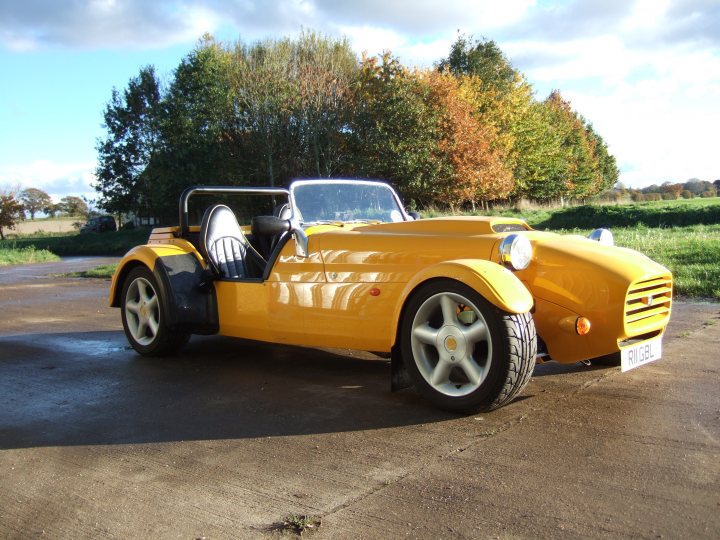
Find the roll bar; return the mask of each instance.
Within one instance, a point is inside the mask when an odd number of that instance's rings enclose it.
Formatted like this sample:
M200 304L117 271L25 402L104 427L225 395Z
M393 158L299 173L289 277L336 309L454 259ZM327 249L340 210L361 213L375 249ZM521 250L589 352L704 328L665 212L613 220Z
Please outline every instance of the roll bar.
M260 187L211 186L191 186L183 191L180 197L179 210L179 223L180 227L179 236L186 237L189 232L188 201L191 195L201 193L205 194L240 193L253 195L283 195L289 198L289 190L282 188Z

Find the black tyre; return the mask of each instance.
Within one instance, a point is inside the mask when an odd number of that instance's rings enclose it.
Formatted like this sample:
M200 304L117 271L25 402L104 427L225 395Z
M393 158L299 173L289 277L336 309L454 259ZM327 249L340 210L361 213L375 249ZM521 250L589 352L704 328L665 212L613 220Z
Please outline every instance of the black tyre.
M513 314L505 312L491 304L471 288L457 281L444 279L429 282L418 289L411 297L406 307L400 329L400 342L404 363L418 390L438 407L453 411L493 410L509 402L520 392L530 379L535 363L537 348L536 332L531 313Z
M127 338L132 347L139 353L146 356L163 356L177 351L187 344L190 337L188 333L175 332L169 329L166 324L166 316L160 296L160 289L152 272L144 266L133 269L125 279L122 294L121 310L123 327Z

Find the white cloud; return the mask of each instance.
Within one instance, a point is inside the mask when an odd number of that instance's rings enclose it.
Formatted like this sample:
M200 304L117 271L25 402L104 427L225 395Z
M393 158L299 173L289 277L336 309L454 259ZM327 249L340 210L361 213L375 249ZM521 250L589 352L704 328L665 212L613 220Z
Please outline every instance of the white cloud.
M18 165L0 166L0 186L17 187L21 189L32 188L40 189L46 192L57 202L63 197L68 195L83 196L90 198L97 198L97 193L91 185L95 178L94 173L95 163L55 163L43 160L39 160L25 165Z
M553 2L530 0L446 0L440 4L435 0L367 0L360 2L337 0L157 0L78 0L68 4L50 0L0 3L0 43L16 51L59 46L69 48L148 48L180 43L192 45L203 32L221 32L251 40L271 36L294 35L303 27L348 37L355 51L375 54L389 49L408 65L429 66L447 55L458 31L495 40L514 63L538 89L557 88L596 126L623 168L623 181L637 185L696 176L706 179L720 178L720 168L716 165L713 128L720 124L720 5L717 0L561 0ZM47 165L46 185L88 188L93 166ZM0 171L0 183L4 181L6 169Z
M84 0L68 3L51 0L36 0L24 2L7 2L0 4L0 41L10 50L20 52L58 46L82 49L113 48L128 48L139 49L169 46L175 44L196 41L203 33L216 31L221 21L221 14L204 6L202 2L188 3L175 1L165 2L147 2L143 0Z

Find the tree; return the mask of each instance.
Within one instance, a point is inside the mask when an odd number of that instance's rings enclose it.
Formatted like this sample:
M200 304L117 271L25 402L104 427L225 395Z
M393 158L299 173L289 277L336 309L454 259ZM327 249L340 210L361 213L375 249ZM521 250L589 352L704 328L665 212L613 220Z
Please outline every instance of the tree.
M44 208L42 210L46 215L52 218L56 217L57 213L62 211L59 204L55 203L51 203Z
M162 103L163 114L161 122L162 150L145 172L149 186L149 205L166 220L176 214L176 202L183 189L192 184L235 184L241 181L242 173L237 165L236 158L242 160L242 156L233 155L232 142L232 95L230 82L231 55L209 35L205 35L193 51L181 60Z
M713 183L707 181L703 181L696 178L694 178L687 181L681 185L683 189L687 189L697 196L709 190L714 189Z
M238 43L233 53L231 86L234 103L233 109L235 154L246 156L244 168L261 183L282 184L297 176L326 177L348 169L351 155L347 148L349 136L347 127L351 118L352 86L357 79L358 62L347 40L324 37L309 31L303 31L297 39L267 40L248 46Z
M541 198L566 197L573 197L584 200L611 187L617 181L619 174L614 158L608 153L605 143L587 122L573 110L569 102L563 99L559 91L554 90L543 104L548 110L550 124L560 139L560 159L556 162L558 166L548 178L546 184L541 187Z
M52 205L52 200L46 192L36 188L27 188L19 193L18 199L23 205L25 209L30 215L30 219L33 220L37 212L43 211L51 205Z
M3 229L8 229L13 230L18 222L25 218L23 205L15 198L15 194L11 191L0 192L0 239L4 240L5 238Z
M88 213L88 207L86 203L82 198L75 196L67 196L62 198L59 205L61 211L69 216L73 216L86 217Z
M127 89L121 94L113 88L111 101L106 106L104 113L104 126L108 132L106 139L98 142L98 166L96 170L97 182L94 187L100 193L100 205L110 212L119 212L141 211L147 207L149 185L151 181L145 173L147 167L161 144L159 129L160 115L160 86L152 66L141 68L139 75L129 81Z
M449 74L431 72L426 77L430 87L429 102L438 116L438 153L449 165L446 176L442 179L443 189L440 195L441 201L453 207L457 204L470 204L474 211L477 203L506 198L514 186L511 173L504 165L504 149L498 142L495 130L481 121L477 113L478 109L474 87L478 81L474 75L457 78Z
M438 151L438 111L429 104L430 87L417 72L409 71L388 51L379 58L365 56L361 62L359 78L354 93L353 116L348 129L351 137L350 150L355 165L351 173L355 176L386 179L397 187L405 200L421 205L427 205L437 200L442 183L450 177L449 163L441 158Z
M495 89L500 95L508 92L516 83L516 72L507 58L494 41L485 39L479 40L473 40L472 36L459 35L452 47L448 57L440 61L437 69L441 72L448 71L455 75L475 75L482 81L485 86Z
M664 194L669 194L671 200L674 199L679 199L681 194L683 190L683 184L666 182L662 186L662 190Z

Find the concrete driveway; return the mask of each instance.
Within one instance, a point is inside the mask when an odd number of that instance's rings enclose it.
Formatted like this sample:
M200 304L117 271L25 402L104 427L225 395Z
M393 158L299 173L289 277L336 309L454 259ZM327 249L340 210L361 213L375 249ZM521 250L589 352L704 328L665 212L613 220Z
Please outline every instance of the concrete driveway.
M139 357L125 343L118 310L106 307L107 281L52 277L67 270L69 263L0 270L0 538L245 538L288 536L294 533L282 524L293 514L317 517L307 534L317 538L516 538L559 537L719 538L720 532L720 305L677 303L661 360L622 375L617 369L548 363L537 367L532 381L519 400L495 412L461 417L433 409L412 390L389 393L389 363L369 354L274 346L221 338L194 338L178 357L157 360ZM99 265L94 260L72 261L75 267Z

